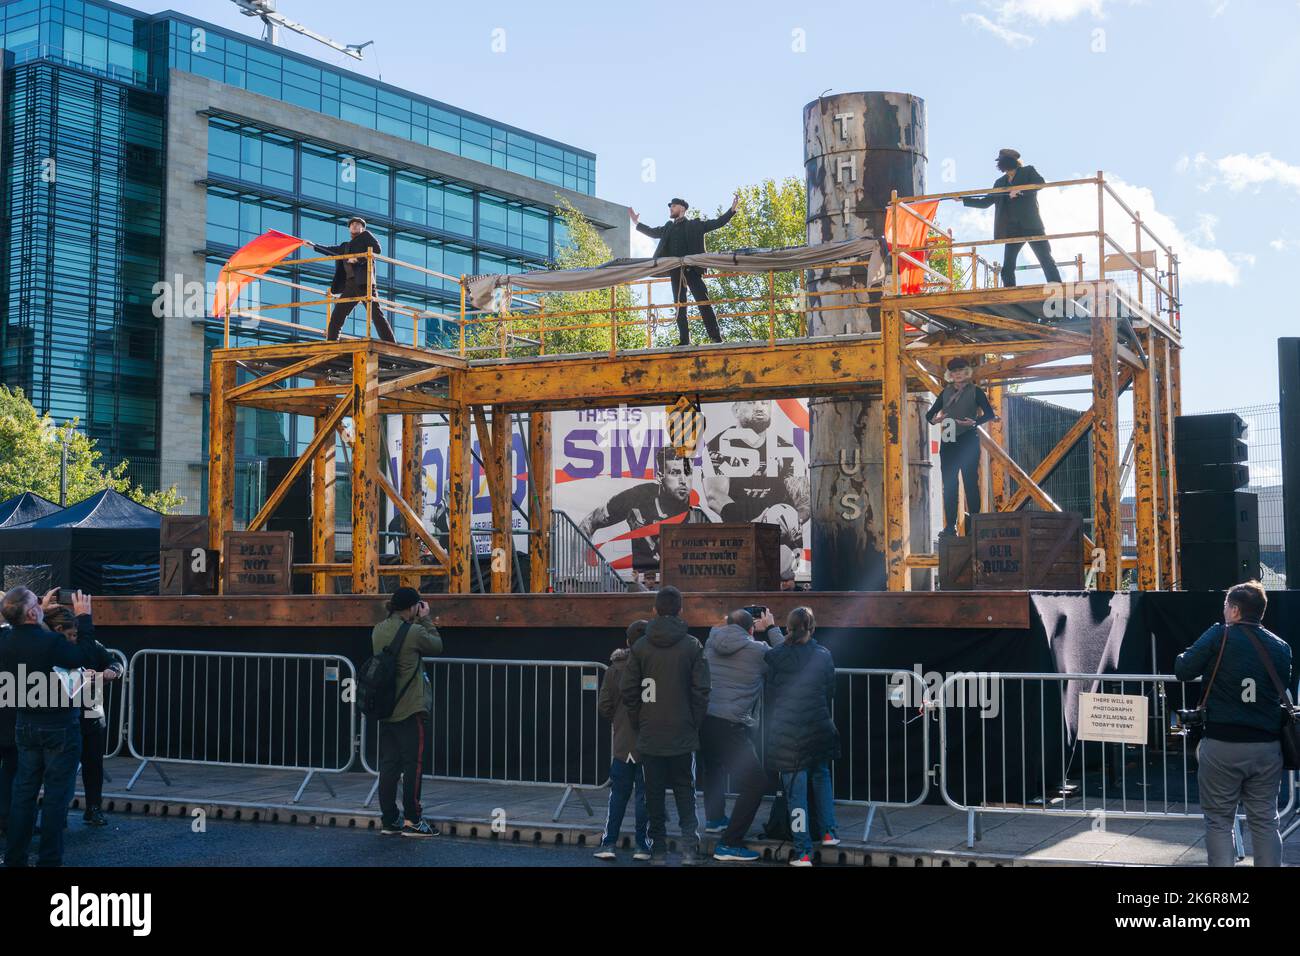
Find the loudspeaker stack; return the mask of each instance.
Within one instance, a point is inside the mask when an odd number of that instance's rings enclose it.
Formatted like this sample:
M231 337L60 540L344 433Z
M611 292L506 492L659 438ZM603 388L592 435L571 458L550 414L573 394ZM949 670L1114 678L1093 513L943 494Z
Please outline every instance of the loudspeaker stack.
M1249 484L1245 422L1235 413L1181 416L1175 420L1175 466L1179 498L1181 581L1184 590L1224 590L1236 584L1259 576L1260 555L1257 494L1239 490Z

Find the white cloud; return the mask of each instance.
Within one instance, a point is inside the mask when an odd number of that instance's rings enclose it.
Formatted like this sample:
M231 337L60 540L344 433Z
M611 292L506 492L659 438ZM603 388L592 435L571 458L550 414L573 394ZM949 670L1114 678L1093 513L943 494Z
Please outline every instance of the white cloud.
M1175 167L1178 172L1183 173L1193 170L1202 178L1201 189L1206 190L1221 185L1235 193L1269 184L1275 184L1300 192L1300 165L1295 165L1274 157L1268 151L1251 155L1240 153L1227 155L1217 159L1211 159L1201 152L1194 157L1182 156Z
M1284 253L1287 252L1300 251L1300 239L1277 238L1271 241L1269 245L1275 251Z
M1071 21L1081 15L1088 14L1098 18L1104 17L1107 4L1115 0L996 0L991 4L1002 21L1032 20L1040 24Z
M1178 258L1182 282L1235 285L1239 283L1242 266L1253 265L1253 257L1229 253L1216 245L1214 231L1217 220L1212 215L1200 214L1194 227L1184 230L1172 217L1158 210L1152 190L1109 176L1106 181L1129 207L1140 213L1143 221ZM1083 185L1039 191L1039 201L1048 234L1095 231L1097 227L1097 187ZM957 241L972 241L992 237L993 211L960 207L954 208L946 206L939 211L945 223L950 221ZM1091 237L1052 241L1053 256L1060 264L1083 255L1085 275L1097 275L1098 240ZM1105 205L1106 232L1127 250L1132 252L1135 236L1131 219L1109 196ZM979 247L980 256L1001 263L1001 249L993 247ZM1033 255L1027 248L1021 252L1020 265L1034 262ZM1062 268L1063 277L1070 278L1077 274L1072 268ZM1153 248L1148 235L1143 234L1143 249ZM1166 267L1163 253L1158 257L1161 269ZM1108 254L1116 251L1108 245ZM1081 173L1072 178L1085 178Z
M1013 49L1020 49L1031 45L1034 41L1032 37L1015 31L993 22L981 14L967 13L962 16L963 22L993 35Z

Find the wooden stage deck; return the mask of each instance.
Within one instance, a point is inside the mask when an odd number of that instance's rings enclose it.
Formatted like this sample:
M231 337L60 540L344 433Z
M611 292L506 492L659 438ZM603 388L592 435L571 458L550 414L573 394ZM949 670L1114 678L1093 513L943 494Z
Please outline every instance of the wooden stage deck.
M1029 592L756 592L748 593L685 593L685 618L691 626L706 627L716 623L730 610L749 605L770 606L780 623L792 608L806 604L814 609L819 627L1029 629ZM384 596L328 596L298 595L242 597L160 596L96 597L95 620L101 626L175 627L370 627L383 617ZM439 627L538 628L622 628L635 618L653 615L652 593L605 594L428 595L432 616Z

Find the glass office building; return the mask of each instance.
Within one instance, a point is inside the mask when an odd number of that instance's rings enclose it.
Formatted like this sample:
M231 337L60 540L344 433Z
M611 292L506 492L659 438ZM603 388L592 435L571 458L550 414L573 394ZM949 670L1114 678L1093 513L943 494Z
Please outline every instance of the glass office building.
M595 221L609 204L594 198L595 155L171 11L152 15L98 0L0 0L0 45L3 49L4 275L0 295L0 382L21 388L59 421L76 417L108 459L183 461L200 483L206 451L206 354L222 340L216 320L162 321L155 315L156 283L177 274L211 282L232 250L270 228L329 245L344 241L348 216L361 213L389 256L446 274L526 271L549 263L566 236L554 209L559 190ZM297 453L310 438L311 421L241 408L239 454L250 459ZM454 312L460 296L455 282L380 264L380 294L416 309ZM231 345L287 340L304 333L263 323L239 326ZM324 329L325 309L321 307L276 313L291 324ZM285 276L317 286L328 285L331 269L284 271ZM423 322L420 344L435 346L451 338L447 326ZM291 301L292 289L261 282L261 302ZM410 319L395 324L399 341L413 341ZM365 329L359 307L344 331ZM185 145L206 136L206 150L187 154Z

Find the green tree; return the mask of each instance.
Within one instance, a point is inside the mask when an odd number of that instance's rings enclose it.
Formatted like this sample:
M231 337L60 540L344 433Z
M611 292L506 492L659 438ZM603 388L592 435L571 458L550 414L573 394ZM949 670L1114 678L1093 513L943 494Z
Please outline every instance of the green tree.
M798 304L800 273L793 271L776 273L770 287L768 274L712 275L707 280L711 299L716 300L720 327L726 340L764 340L769 338L769 318L774 315L776 338L789 338L802 334L803 315ZM737 213L726 226L707 235L707 247L712 252L804 246L807 242L806 189L802 178L788 177L779 182L770 178L758 184L740 187ZM719 206L716 215L721 215L727 207Z
M127 474L128 462L124 461L109 469L100 463L101 453L95 450L95 442L77 431L78 419L57 427L48 413L40 414L21 390L0 385L0 501L29 490L55 502L59 500L61 445L68 444L67 469L68 503L75 503L105 489L115 490L144 505L166 513L178 510L185 503L174 486L165 491L149 492L133 484Z

